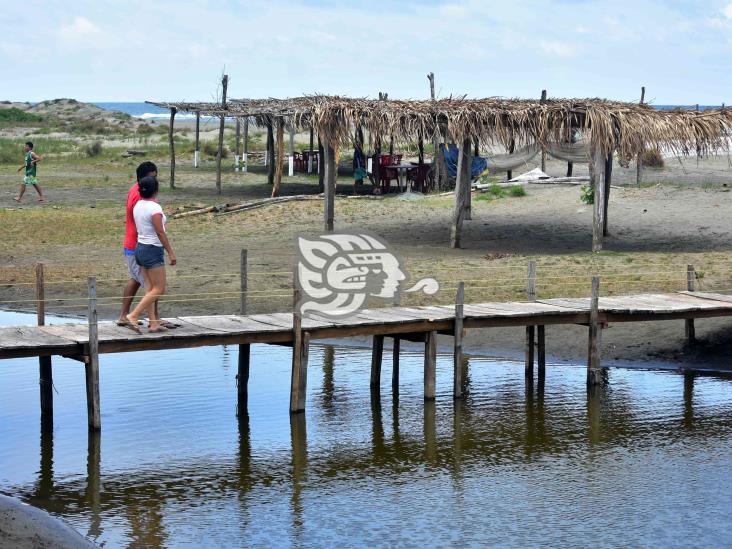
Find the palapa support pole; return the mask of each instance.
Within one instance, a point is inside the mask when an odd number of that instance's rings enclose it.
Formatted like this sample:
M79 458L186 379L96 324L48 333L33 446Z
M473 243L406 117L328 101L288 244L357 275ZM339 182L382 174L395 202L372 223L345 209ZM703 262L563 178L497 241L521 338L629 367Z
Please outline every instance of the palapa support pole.
M271 197L278 197L280 193L281 183L283 171L284 151L284 122L283 118L279 117L277 119L277 124L276 141L277 147L276 160L273 156L273 162L275 162L275 176L274 185L272 190Z
M41 414L42 420L52 420L53 414L53 389L52 356L39 356L39 377L40 399ZM45 295L44 272L44 265L41 263L36 265L35 273L36 277L37 320L37 326L45 326Z
M334 201L336 186L337 168L335 158L335 150L331 144L324 145L325 155L324 169L325 173L324 182L324 190L325 196L324 204L325 232L332 232L334 229Z
M637 187L641 185L642 160L642 149L638 154L636 160L636 181ZM645 88L646 87L642 86L641 91L641 97L640 102L641 106L644 102L645 92Z
M431 400L435 399L436 393L436 347L437 331L430 331L425 333L424 348L424 400Z
M314 130L312 124L309 131L309 151L308 158L307 173L309 174L313 173L313 157L314 135Z
M598 145L593 152L591 160L592 163L590 171L594 192L593 211L593 237L592 252L602 251L605 220L604 221L606 209L605 204L607 195L605 188L607 183L605 175L607 156Z
M96 277L88 277L88 342L87 359L85 364L86 390L88 421L88 427L92 430L101 430L101 425L99 379L98 327L98 321L96 283Z
M525 377L533 381L535 350L535 326L531 325L525 328L526 337L525 340ZM527 291L527 301L535 301L536 297L536 263L533 259L528 262Z
M513 154L515 149L515 140L512 138L510 142L509 148L508 150L509 154ZM510 170L507 170L507 181L509 181L513 179L512 170L508 169Z
M400 345L401 339L397 336L393 336L392 357L392 389L393 393L398 393L399 389L400 361Z
M216 162L216 184L217 194L221 194L222 191L221 186L221 171L223 151L223 146L225 123L225 112L227 107L226 100L228 81L228 75L223 75L222 82L222 101L221 105L224 112L221 116L219 129L218 144Z
M170 118L168 135L169 139L169 147L170 169L170 176L169 185L171 189L175 188L175 147L173 135L174 129L174 121L177 111L176 107L170 107Z
M240 344L238 358L237 385L238 404L237 409L238 414L245 413L248 400L248 384L250 365L250 344ZM248 269L248 249L242 249L240 260L240 315L245 316L247 312Z
M546 152L542 144L541 151L541 171L545 173L546 167ZM542 89L540 103L542 104L546 102L547 96L547 91Z
M239 164L240 156L240 136L241 132L240 127L240 121L237 116L235 124L235 155L234 170L238 172L240 169L240 162Z
M267 125L267 145L265 159L265 163L268 167L268 185L274 185L275 173L275 147L273 121L271 119Z
M380 388L384 341L384 335L374 335L372 345L371 371L370 380L370 385L371 391L379 392Z
M546 361L545 340L545 325L539 325L536 327L537 333L537 356L538 376L539 380L543 380L545 376Z
M324 193L324 184L325 172L324 168L325 154L324 148L321 141L320 136L318 136L318 159L317 163L318 183L318 189L320 193Z
M200 160L200 111L196 111L195 137L194 160L194 168L198 168Z
M299 307L301 298L301 291L299 285L297 272L295 269L294 276L293 309L293 330L291 387L290 404L290 413L297 413L305 411L307 376L307 367L309 347L309 334L303 332L302 327L302 318Z
M249 119L248 117L244 119L243 146L243 159L242 172L248 172L248 164L249 130Z
M453 376L453 395L454 399L459 399L463 398L463 351L464 319L464 282L459 282L456 295L455 308L454 337L454 348L453 365L454 369Z
M288 176L290 177L294 176L294 130L289 130L288 158Z
M590 308L588 347L588 359L587 382L588 387L596 386L602 383L601 356L601 346L602 326L599 317L599 300L600 276L593 276L592 281L592 290Z
M441 152L440 145L442 141L441 129L438 124L435 124L435 131L433 137L433 163L432 167L434 184L437 189L444 189L447 177L447 171L444 156ZM430 83L430 93L431 101L436 101L435 86L435 80L434 73L430 72L427 77Z
M471 192L470 187L470 138L464 139L459 151L456 180L454 212L452 222L450 244L450 248L460 248L462 226L465 219L466 212L465 205L467 200L466 196Z
M604 201L603 206L604 210L603 219L603 237L608 236L608 221L609 217L608 213L612 178L613 158L613 152L609 151L605 165L605 174Z
M694 344L696 341L694 319L685 319L685 338L688 345ZM696 273L693 265L689 264L687 267L687 291L691 292L695 291L695 285Z

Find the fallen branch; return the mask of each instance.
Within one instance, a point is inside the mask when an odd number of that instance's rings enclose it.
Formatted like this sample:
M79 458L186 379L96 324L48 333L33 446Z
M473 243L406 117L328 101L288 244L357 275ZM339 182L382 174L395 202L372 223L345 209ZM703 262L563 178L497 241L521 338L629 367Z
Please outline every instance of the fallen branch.
M264 199L247 203L229 206L217 212L219 215L223 215L256 209L267 206L277 204L293 201L323 200L323 196L301 195L294 195L296 196L277 197Z

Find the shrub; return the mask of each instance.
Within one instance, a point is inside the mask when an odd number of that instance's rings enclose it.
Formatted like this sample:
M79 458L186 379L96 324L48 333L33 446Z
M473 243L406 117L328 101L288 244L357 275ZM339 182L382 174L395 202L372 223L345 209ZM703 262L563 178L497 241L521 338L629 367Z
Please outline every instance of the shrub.
M654 148L644 150L641 155L641 165L643 166L657 168L663 168L665 164L663 157L659 149Z
M583 203L588 204L594 204L594 187L590 185L585 185L581 187L581 194L580 199Z
M215 158L217 155L218 150L218 146L217 142L211 141L202 141L200 144L202 153L207 156ZM222 150L222 158L228 158L229 152L225 145Z
M39 122L43 120L41 116L24 111L13 106L12 108L0 109L0 122Z
M514 185L509 188L509 195L513 197L519 197L526 196L526 192L524 186L522 185Z
M87 157L96 157L100 155L102 151L102 144L99 140L85 146L84 152Z

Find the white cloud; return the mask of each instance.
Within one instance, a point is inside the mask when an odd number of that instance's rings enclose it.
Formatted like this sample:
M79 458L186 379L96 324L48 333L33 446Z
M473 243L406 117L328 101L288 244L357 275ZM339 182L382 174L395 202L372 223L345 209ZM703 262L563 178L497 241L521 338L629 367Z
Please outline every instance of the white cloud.
M541 50L545 55L554 56L562 58L567 58L575 55L575 48L569 44L556 41L547 41L539 43Z
M71 23L63 26L57 32L58 37L64 42L70 45L83 45L88 44L91 46L99 46L98 42L104 37L104 33L99 26L83 16L76 16Z
M722 12L725 17L729 19L732 19L732 3L730 3L723 8Z

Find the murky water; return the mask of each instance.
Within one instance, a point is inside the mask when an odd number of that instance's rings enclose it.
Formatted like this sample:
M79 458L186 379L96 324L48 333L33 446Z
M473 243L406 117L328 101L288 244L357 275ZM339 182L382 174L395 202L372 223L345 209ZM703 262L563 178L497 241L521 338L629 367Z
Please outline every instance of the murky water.
M369 389L369 351L313 345L308 375L307 413L291 418L288 413L290 353L288 348L253 345L248 412L236 417L236 347L101 356L102 435L87 433L83 365L54 356L55 418L52 433L40 428L36 359L0 360L0 489L68 520L81 532L106 547L375 546L497 545L502 546L723 546L732 543L729 518L732 500L732 384L729 377L626 370L610 370L608 388L587 397L584 367L548 367L545 382L525 386L522 364L475 359L467 362L468 399L454 406L451 396L452 356L439 356L437 401L425 404L422 398L422 355L403 354L399 396L392 394L389 374L384 376L380 398L372 400ZM0 323L19 323L19 315L3 314Z

